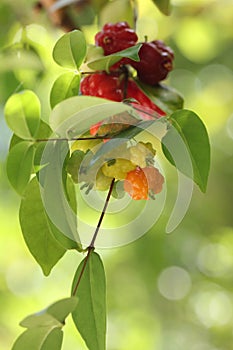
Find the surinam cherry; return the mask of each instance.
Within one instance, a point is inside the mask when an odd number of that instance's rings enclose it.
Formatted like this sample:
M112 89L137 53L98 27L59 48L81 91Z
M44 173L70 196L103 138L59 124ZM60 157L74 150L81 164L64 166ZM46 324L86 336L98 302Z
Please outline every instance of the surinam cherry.
M165 112L159 108L156 104L152 102L149 98L140 88L137 84L132 78L125 80L124 77L112 73L108 74L105 72L99 72L101 73L96 73L86 76L81 82L80 87L82 95L94 96L103 98L118 102L128 100L131 105L135 108L137 112L143 120L152 120L164 116ZM102 122L99 122L90 127L90 131L91 135L96 135L98 132ZM116 124L113 128L117 128ZM101 135L104 135L103 131Z
M133 79L126 80L120 76L113 73L109 74L105 72L101 72L88 75L82 80L80 85L81 93L84 95L94 96L108 99L113 101L120 102L126 99L132 99L141 106L148 108L152 111L158 112L158 116L164 116L166 113L159 108L156 104L152 102L148 96L144 93Z
M110 177L114 178L118 180L124 180L128 172L135 169L136 167L136 165L129 160L128 159L120 158L116 158L118 159L113 159L105 163L102 167L102 171L104 175Z
M96 46L101 46L104 50L104 54L107 55L123 50L127 48L135 45L138 39L137 35L133 29L131 29L127 22L119 22L114 24L112 23L105 24L102 30L95 35L95 42Z
M170 71L172 70L173 66L174 53L171 48L165 45L163 41L157 40L150 42L144 42L140 48L139 53L140 61L138 62L132 60L130 64L137 70L137 74L139 79L143 82L150 85L154 85L165 79Z
M138 167L134 170L129 172L126 177L124 183L124 189L133 199L137 200L144 199L148 199L151 191L152 195L160 193L162 189L164 181L164 178L157 168L152 167L148 167L142 168Z
M127 175L124 181L124 190L135 200L139 200L143 199L147 200L148 198L148 184L147 179L143 171L140 167L137 167L137 168L127 173Z
M130 156L130 160L134 163L142 168L146 167L149 164L153 163L154 155L155 157L156 152L153 148L151 143L146 143L140 142L136 144L136 145L129 148Z
M97 73L91 74L87 76L81 81L80 88L82 94L85 95L90 96L94 96L104 98L118 102L122 101L124 97L122 86L122 84L120 80L118 75L108 74L105 72L100 72L102 73Z

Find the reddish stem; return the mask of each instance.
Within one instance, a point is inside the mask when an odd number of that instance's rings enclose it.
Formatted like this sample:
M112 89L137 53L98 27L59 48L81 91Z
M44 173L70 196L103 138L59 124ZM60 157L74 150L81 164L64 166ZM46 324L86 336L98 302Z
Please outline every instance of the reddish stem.
M105 214L110 199L114 184L115 180L114 177L113 179L110 186L107 197L106 198L104 206L101 214L95 231L92 239L88 248L87 247L88 252L85 258L83 266L77 281L73 291L71 296L75 296L76 293L82 277L84 273L88 261L91 253L95 249L94 246L99 230Z

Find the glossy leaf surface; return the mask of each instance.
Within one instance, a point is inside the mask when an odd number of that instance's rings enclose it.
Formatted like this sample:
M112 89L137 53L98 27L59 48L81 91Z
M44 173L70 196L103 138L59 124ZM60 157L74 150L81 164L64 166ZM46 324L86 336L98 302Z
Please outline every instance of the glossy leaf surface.
M80 74L70 72L63 74L57 78L53 85L50 96L50 103L52 108L54 108L56 104L68 98L73 96L77 96L79 93L80 78Z
M67 249L71 249L75 248L82 251L77 230L76 203L74 201L74 191L73 184L67 179L67 175L65 167L65 162L66 158L69 153L68 141L58 141L55 143L51 142L47 144L42 157L42 164L48 164L39 172L39 179L41 186L41 190L43 194L43 202L45 210L52 228L52 233L59 243Z
M110 67L114 64L121 60L124 56L125 57L129 58L135 61L139 61L140 59L138 53L140 49L141 45L142 44L137 44L137 45L130 47L126 49L113 54L97 58L97 59L90 62L87 62L87 66L90 68L94 70L104 70L108 72Z
M207 131L202 121L194 112L187 110L180 110L173 113L170 118L172 125L172 127L168 129L167 133L162 140L162 147L166 158L182 172L186 175L190 177L190 173L187 169L187 163L185 162L176 163L172 154L172 148L176 147L177 143L177 137L181 137L189 154L193 170L193 180L200 188L204 193L206 190L210 165L210 146ZM167 146L169 146L169 151L167 147Z
M73 69L74 70L79 68L85 57L86 53L86 42L84 36L82 32L78 30L74 30L70 32L63 35L56 43L53 50L53 57L56 63L65 68Z
M54 237L52 232L52 228L48 220L47 216L41 197L39 185L37 179L33 178L25 190L24 197L21 202L19 215L21 228L26 243L31 253L41 267L45 275L48 275L53 267L64 254L65 250Z
M183 107L184 100L182 96L173 88L163 84L159 84L154 86L151 86L147 84L142 83L138 81L138 84L150 99L163 110L167 113L170 114L179 109L182 109Z
M50 123L53 130L57 132L57 134L63 137L72 137L83 134L88 131L92 125L102 120L111 116L125 112L127 112L132 115L136 118L140 119L136 112L134 111L132 107L120 102L114 102L101 98L89 96L76 96L63 101L56 106L52 111L50 117Z
M33 168L33 164L35 151L35 148L31 142L27 141L23 141L14 145L11 149L8 156L7 161L7 175L10 182L14 189L21 195L22 195L26 186L30 179Z
M18 337L13 346L12 350L23 350L27 349L42 350L60 350L62 346L63 336L62 327L64 326L66 317L74 310L78 303L78 299L74 297L70 297L58 301L51 305L47 308L37 313L28 316L19 324L23 327L29 328L25 332Z
M74 322L78 330L85 341L89 350L105 350L106 348L105 342L106 324L106 285L104 267L100 257L97 253L91 251L88 261L84 259L79 266L75 275L72 287L72 292L79 298L79 302L72 314ZM79 284L78 288L76 289L78 279L85 263L86 263L86 266Z
M40 102L38 98L35 93L29 90L24 90L24 91L12 95L8 100L5 106L4 112L6 120L8 125L15 134L20 137L26 139L30 139L34 138L39 128L40 122Z

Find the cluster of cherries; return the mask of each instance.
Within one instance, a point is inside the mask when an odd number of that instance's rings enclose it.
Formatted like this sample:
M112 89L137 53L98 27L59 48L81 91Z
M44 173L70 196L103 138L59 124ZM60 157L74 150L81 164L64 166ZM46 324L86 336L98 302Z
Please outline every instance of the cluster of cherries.
M143 42L139 51L139 55L140 61L135 61L128 58L123 58L111 67L109 75L103 71L88 75L81 81L81 94L95 96L117 101L122 101L126 99L134 99L142 106L149 109L153 114L154 110L160 117L166 114L157 105L152 102L144 92L140 89L135 80L124 74L125 70L121 68L131 65L137 72L138 79L142 82L153 86L166 78L172 67L174 56L173 51L160 40L156 40L151 42ZM121 22L114 24L105 24L102 30L95 35L95 45L102 47L106 56L126 49L136 44L138 40L137 34L129 26L126 22Z
M129 64L136 69L139 79L143 82L150 85L154 85L166 78L168 73L172 70L174 54L171 48L165 45L163 41L157 40L149 42L143 42L139 52L140 61L138 62L131 60L127 58L123 58L118 64L113 66L111 70L117 69L120 64ZM102 47L106 56L128 48L135 45L137 43L138 39L137 35L134 30L130 28L126 22L121 22L114 24L106 24L100 32L95 35L95 44Z
M130 66L136 70L138 79L143 83L153 86L166 78L172 67L174 56L173 51L160 40L156 40L149 42L143 42L140 47L139 54L140 61L135 61L125 57L110 67L110 72L100 71L85 76L81 82L81 91L82 95L86 95L99 97L119 102L128 100L134 108L138 107L142 107L142 113L139 113L142 119L154 119L155 113L157 118L167 114L154 103L150 99L141 89L133 78L129 76L127 67ZM136 158L132 163L134 168L130 165L127 172L125 170L123 178L119 178L119 180L124 180L124 190L129 193L133 199L148 199L149 193L157 194L161 191L164 178L155 167L147 164L142 168ZM105 56L124 50L135 45L138 40L137 34L129 26L126 22L119 22L115 24L109 23L104 25L103 29L95 35L95 45L103 48ZM117 174L122 172L123 162L119 160L113 165L111 164L105 165L101 171L102 181L104 176L109 179L115 177L117 180ZM102 124L103 123L99 123L91 127L90 133L97 136Z

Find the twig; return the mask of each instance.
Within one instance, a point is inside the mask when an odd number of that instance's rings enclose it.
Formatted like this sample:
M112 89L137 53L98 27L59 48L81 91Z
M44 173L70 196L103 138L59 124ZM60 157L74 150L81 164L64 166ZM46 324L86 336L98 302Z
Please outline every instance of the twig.
M95 231L92 239L88 248L87 249L88 252L85 258L83 266L77 281L72 293L72 296L75 296L76 293L82 277L84 273L88 261L91 253L95 249L94 246L99 230L105 214L110 199L114 184L115 180L114 177L113 179L110 186L107 197L106 198L104 206L101 214Z
M58 141L78 141L93 140L100 139L100 140L108 138L110 138L110 136L106 135L105 136L101 136L87 137L80 137L64 138L44 138L33 140L31 141L40 142L44 142L51 141L49 142Z

